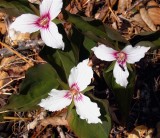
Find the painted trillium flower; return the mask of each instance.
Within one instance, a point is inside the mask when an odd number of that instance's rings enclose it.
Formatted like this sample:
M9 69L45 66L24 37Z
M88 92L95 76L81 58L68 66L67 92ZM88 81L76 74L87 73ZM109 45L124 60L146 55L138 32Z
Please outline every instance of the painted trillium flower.
M97 47L95 47L92 49L97 58L101 59L99 60L109 61L113 61L115 60L116 62L113 70L113 74L116 80L116 83L124 87L126 87L128 83L127 77L128 79L129 74L126 63L128 63L132 64L138 61L145 56L145 53L151 48L149 47L137 46L133 47L130 45L126 46L123 50L119 51L117 51L111 48L105 46L105 45L102 44Z
M87 65L89 60L87 59L77 65L77 67L73 67L71 70L68 81L70 89L68 90L60 90L52 89L50 93L49 92L49 97L45 99L42 99L39 105L47 110L51 111L55 111L60 110L71 104L72 100L73 100L75 105L77 114L79 115L81 119L86 119L88 123L102 123L100 119L98 118L100 115L100 108L98 108L97 104L93 102L91 102L90 98L89 98L81 93L90 83L93 76L93 73L92 68Z
M52 22L53 19L60 13L62 6L63 5L62 0L43 0L41 4L40 5L40 17L32 14L22 14L21 16L17 17L15 21L11 24L10 29L15 29L13 30L19 31L23 33L29 32L30 33L36 32L36 31L40 30L42 40L43 40L46 45L51 47L53 48L64 49L64 43L62 40L62 36L58 31L58 29L55 23Z

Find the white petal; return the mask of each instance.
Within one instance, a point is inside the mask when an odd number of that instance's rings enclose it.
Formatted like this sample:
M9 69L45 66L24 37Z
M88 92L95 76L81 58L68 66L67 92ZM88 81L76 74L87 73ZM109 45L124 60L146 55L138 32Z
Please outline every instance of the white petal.
M39 17L35 15L31 14L22 14L21 16L17 17L15 21L10 25L10 29L12 29L12 28L17 31L19 31L23 33L29 32L30 33L38 31L40 29L35 23L38 19Z
M115 80L117 84L122 85L120 86L126 87L128 83L128 80L127 79L129 75L128 69L127 68L125 63L123 67L124 67L124 70L120 67L118 63L116 62L113 70L113 74L116 80Z
M100 115L100 109L97 105L96 103L92 102L91 101L88 97L82 94L81 93L82 98L78 100L75 98L74 97L74 102L76 107L76 111L78 115L79 115L81 119L87 119L85 120L89 123L102 123L100 119L97 117L100 117L101 113Z
M117 51L111 48L107 47L106 46L102 44L103 45L100 45L97 47L92 48L92 51L94 51L94 53L98 59L106 61L111 61L116 60L114 56L114 53L117 52Z
M85 89L91 82L91 78L93 77L93 71L91 67L87 65L89 61L89 59L85 59L87 60L84 60L77 65L77 67L73 67L71 70L68 81L69 83L70 88L75 84L79 87L79 91L81 91Z
M126 46L122 51L124 51L127 55L127 62L130 63L134 63L138 61L145 56L145 54L150 48L151 47L137 46L133 47L130 45Z
M62 0L43 0L41 4L40 5L40 15L42 16L48 13L50 13L51 20L55 18L56 16L57 18L57 16L60 12L63 4Z
M65 97L65 96L68 91L66 90L60 90L52 89L50 93L49 94L50 96L48 98L44 99L42 99L40 103L37 105L39 105L45 109L51 111L57 111L62 109L69 105L71 103L72 99L66 98Z
M55 23L51 22L49 24L49 28L42 28L40 29L41 35L41 37L45 44L50 47L60 49L64 49L64 43L62 39L62 35L58 32L58 29Z

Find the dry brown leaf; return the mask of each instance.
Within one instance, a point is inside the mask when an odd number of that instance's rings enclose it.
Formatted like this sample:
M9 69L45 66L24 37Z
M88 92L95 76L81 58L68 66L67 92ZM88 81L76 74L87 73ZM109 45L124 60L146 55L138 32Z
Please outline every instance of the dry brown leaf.
M97 13L94 16L95 19L103 20L104 22L105 18L107 17L109 12L108 12L109 11L109 6L110 6L111 9L112 9L112 7L115 5L115 3L117 2L117 0L110 0L110 1L106 1L102 8L97 11ZM110 5L108 6L108 5Z
M40 4L42 2L39 0L27 0L30 2L36 4Z
M150 30L146 24L141 17L142 16L138 13L134 15L130 20L133 24L136 24L134 25L139 27L144 29L143 30L147 31L151 31ZM140 33L141 30L140 29L137 33ZM133 28L136 29L135 27ZM134 33L136 34L136 32Z
M92 0L88 2L87 7L85 11L85 15L89 17L91 17L94 5L95 1L96 0Z
M30 60L30 65L29 63L23 64L17 64L20 63L24 63L22 62L21 61L17 56L10 56L12 57L7 57L3 58L1 62L0 67L4 69L2 70L9 71L10 71L10 76L12 73L13 77L14 75L18 75L28 70L33 64L32 60L31 62Z
M4 79L7 78L9 76L7 72L3 71L0 71L0 87L1 87L6 83L7 83L9 79Z
M26 71L31 67L32 67L32 65L30 65L34 63L31 61L30 62L31 64L30 64L26 63L26 64L22 66L20 65L16 66L12 66L7 69L9 69L11 74L13 74L14 76L14 74L18 75ZM12 70L12 73L11 72Z
M152 138L153 130L154 129L148 129L146 126L142 125L140 126L138 126L135 128L134 129L128 136L128 138Z
M8 42L9 39L9 43L10 41L12 45L18 45L16 44L20 41L30 40L30 34L28 33L23 33L13 30L15 29L10 29L8 32L8 38L7 36L5 41Z
M46 111L42 111L41 113L40 111L40 115L39 113L36 118L31 122L27 125L27 130L33 129L37 126L38 122L46 117L47 113Z
M152 0L153 1L149 1L147 4L148 10L148 14L151 19L155 25L160 25L160 8L158 4L154 1Z
M139 25L140 26L146 26L145 22L143 21L140 14L135 14L131 19L131 21L137 22Z
M5 34L7 30L6 27L5 23L1 22L0 23L0 32L3 34Z
M61 125L68 126L68 121L66 119L66 113L62 114L60 115L62 116L57 116L49 117L40 121L42 122L40 124L45 127L50 124L50 125L54 126Z
M145 8L143 4L140 4L140 14L143 20L152 31L156 31L156 27L152 21Z
M7 57L3 58L0 64L0 67L3 68L8 68L6 67L10 66L10 64L12 64L17 58L17 56L10 56L12 57Z
M126 9L128 9L131 5L132 0L119 0L118 3L118 13L122 13L126 11Z
M1 10L0 11L0 20L4 20L5 16L6 18L6 13Z

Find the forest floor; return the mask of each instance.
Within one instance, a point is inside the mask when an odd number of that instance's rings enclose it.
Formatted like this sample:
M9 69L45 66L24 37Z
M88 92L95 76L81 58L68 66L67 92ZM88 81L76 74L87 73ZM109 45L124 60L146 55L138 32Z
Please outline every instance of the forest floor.
M128 120L125 127L120 123L119 112L112 94L105 95L108 99L110 103L110 111L112 118L112 129L110 133L110 138L150 138L155 137L160 138L160 72L160 50L156 50L147 54L146 60L136 65L139 69L138 76L140 81L136 85L134 96L133 96L131 109ZM119 32L124 37L129 40L137 34L152 31L160 31L160 0L154 0L149 1L145 0L137 0L132 2L132 0L73 0L71 1L67 0L68 4L66 10L73 14L79 14L79 15L101 20L103 23L108 25ZM25 72L31 67L36 64L46 63L39 55L40 50L42 49L44 45L42 41L38 38L33 42L29 33L23 34L14 31L14 37L11 42L8 33L8 26L15 17L11 17L8 13L0 10L0 40L1 38L0 47L0 106L3 107L6 103L11 94L17 94L19 89L19 85L25 77ZM0 122L0 138L14 137L17 138L21 137L26 138L28 134L32 138L46 138L53 137L53 131L56 137L63 138L76 138L75 134L63 126L54 126L48 123L48 125L44 127L38 125L34 127L35 120L46 113L46 111L41 111L42 115L39 115L39 109L31 112L15 112L10 114L10 116L5 116L4 121ZM64 24L65 29L69 31L71 24L67 23ZM26 127L28 124L33 125L33 129L26 131ZM150 78L146 77L149 72Z

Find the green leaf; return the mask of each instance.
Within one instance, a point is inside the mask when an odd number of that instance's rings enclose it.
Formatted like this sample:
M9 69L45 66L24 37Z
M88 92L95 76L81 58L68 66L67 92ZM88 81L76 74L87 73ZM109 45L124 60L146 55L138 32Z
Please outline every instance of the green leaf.
M110 66L109 66L105 72L107 73L113 70L114 66L116 62L117 61L113 61Z
M127 63L127 67L129 70L129 71L133 72L133 70L131 64Z
M136 43L138 43L144 46L149 46L153 49L159 49L160 47L160 31L155 31L157 32L149 32L141 33L137 35L134 36L130 41L131 44L134 45L139 45Z
M70 89L68 84L64 83L60 78L56 80L58 81L60 85L63 90L69 90Z
M109 38L113 40L114 40L125 43L130 43L116 30L115 30L106 24L103 26L105 26L106 32Z
M72 51L66 51L56 50L49 47L45 46L43 50L40 52L40 56L54 67L59 75L59 76L61 79L63 81L67 83L68 78L70 73L71 68L72 68L76 65L75 63L75 59Z
M89 91L93 89L95 87L93 86L86 86L88 87L81 92L84 93Z
M138 42L135 46L140 46L151 47L151 49L155 49L158 48L153 42L147 41L142 41ZM160 49L160 46L159 47Z
M132 98L134 92L135 76L135 71L131 72L130 71L130 75L128 79L129 83L126 88L125 88L121 86L115 82L115 78L113 77L113 73L112 71L108 72L106 68L106 72L105 70L103 74L105 80L107 84L114 94L120 109L122 116L122 123L126 123L124 122L126 121L130 110L130 106Z
M69 123L69 125L71 129L78 137L83 138L108 138L109 136L110 131L111 127L111 120L108 111L108 104L107 100L101 100L94 97L90 94L89 95L93 101L97 103L101 110L101 115L102 125L101 123L95 124L89 124L84 120L80 119L80 118L77 114L75 109L72 109L69 113L67 119Z
M72 27L72 34L70 39L72 46L75 58L77 62L81 61L89 57L91 52L91 47L92 49L95 45L96 47L96 42L95 42L91 39L85 36L78 30L74 27Z
M41 65L37 65L29 69L26 73L26 77L23 81L20 86L20 94L18 95L13 95L9 98L9 102L7 105L0 109L0 111L6 110L17 111L25 111L30 110L36 107L37 107L37 105L41 100L42 99L47 97L51 89L56 88L54 89L58 88L59 84L57 80L58 77L56 72L52 66L48 64L39 64Z
M76 28L80 30L81 30L82 34L83 34L88 37L96 41L96 42L100 42L108 46L113 47L113 42L108 36L105 31L105 29L101 29L105 27L103 26L102 21L100 24L100 21L94 20L88 22L84 20L85 19L77 15L74 15L64 11L63 13L64 15L65 20L66 20L71 23L73 23ZM95 25L97 26L94 26Z
M68 39L63 26L60 24L58 24L58 30L61 35L62 33L63 39L64 44L65 42L65 46L64 50L54 49L50 47L46 46L41 50L40 55L40 56L54 67L59 75L59 76L63 82L68 83L67 81L70 73L71 68L72 68L77 65L77 61L76 61L74 56L72 47L69 40Z
M3 8L5 12L11 16L17 16L24 13L33 13L33 11L29 8L27 7L29 7L29 3L23 0L22 1L20 0L15 0L9 1L1 0L0 2L0 6L3 11Z

